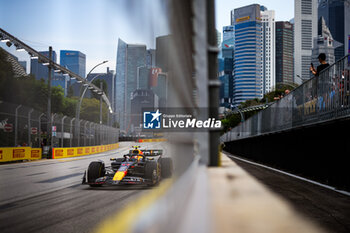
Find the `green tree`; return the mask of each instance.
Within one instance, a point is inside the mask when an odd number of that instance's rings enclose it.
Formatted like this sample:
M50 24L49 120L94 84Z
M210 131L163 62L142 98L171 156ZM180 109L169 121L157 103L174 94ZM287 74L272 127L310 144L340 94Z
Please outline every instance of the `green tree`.
M88 99L89 98L84 98L86 99L83 99L81 108L80 113L80 119L82 119L94 122L99 123L100 117L100 101L94 98ZM102 117L103 123L106 123L107 121L107 113L108 109L105 103L103 101L102 110Z
M8 56L4 50L0 48L0 100L11 103L24 105L45 113L47 111L48 93L48 88L47 81L43 80L36 80L34 76L30 75L23 77L14 77L14 73L12 69L12 64L6 60ZM52 112L66 115L70 117L75 117L78 98L72 96L73 89L70 87L68 91L68 97L64 97L64 90L60 87L51 87L51 102ZM83 99L81 108L80 119L88 120L99 123L100 117L100 102L99 100L100 96L93 93L94 98L88 99ZM103 123L107 123L107 113L108 109L105 103L103 102L102 115L103 119ZM108 88L105 80L97 80L93 83L99 88L101 81L103 84L103 89L106 94Z

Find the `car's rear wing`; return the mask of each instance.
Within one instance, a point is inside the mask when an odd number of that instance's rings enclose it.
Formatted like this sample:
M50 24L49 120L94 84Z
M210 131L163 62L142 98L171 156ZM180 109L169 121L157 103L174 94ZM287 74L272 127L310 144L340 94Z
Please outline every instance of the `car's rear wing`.
M144 156L158 156L163 155L163 150L142 150Z

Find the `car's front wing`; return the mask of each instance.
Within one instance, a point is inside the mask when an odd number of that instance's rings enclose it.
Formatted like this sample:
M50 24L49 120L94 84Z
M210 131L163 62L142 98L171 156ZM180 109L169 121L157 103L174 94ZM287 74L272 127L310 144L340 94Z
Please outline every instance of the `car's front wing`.
M88 182L86 178L86 175L84 174L83 180L82 184L93 185L117 185L136 184L152 184L152 182L151 180L140 177L126 176L121 180L120 181L116 180L113 180L113 177L109 176L107 176L101 177L96 179L95 182Z

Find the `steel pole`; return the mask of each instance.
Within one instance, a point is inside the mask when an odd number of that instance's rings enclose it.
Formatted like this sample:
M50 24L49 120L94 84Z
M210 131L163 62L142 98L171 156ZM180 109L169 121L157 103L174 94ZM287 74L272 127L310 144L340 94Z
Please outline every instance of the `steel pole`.
M100 97L100 124L102 124L102 94ZM100 85L100 89L103 90L103 83L101 80Z
M208 59L208 77L209 107L209 117L212 118L218 119L219 97L219 92L221 84L217 77L217 55L219 51L217 47L217 41L215 25L215 5L214 0L207 0L206 10L207 12L207 27ZM219 149L220 129L210 129L209 138L209 166L219 166L219 155L218 157Z
M76 118L79 123L80 121L79 122L80 119L80 110L82 102L82 100L89 85L87 85L82 94L81 95L81 96L76 109ZM87 80L87 78L92 71L97 67L109 61L103 61L92 68L87 75L86 78ZM76 134L79 134L80 136L80 128L79 130L77 126L76 129ZM97 75L88 83L91 84L93 80L99 76L101 75ZM81 87L79 93L80 96L82 86ZM78 139L78 144L80 143L80 139Z
M52 146L53 140L52 133L52 129L51 110L51 95L52 89L51 91L51 86L52 72L51 74L52 68L51 69L52 61L52 46L49 46L49 56L48 75L48 95L47 114L47 120L48 118L47 127L47 131L48 137L51 137L51 140L47 140L48 142L50 141L50 147L52 152ZM51 154L50 156L52 156Z

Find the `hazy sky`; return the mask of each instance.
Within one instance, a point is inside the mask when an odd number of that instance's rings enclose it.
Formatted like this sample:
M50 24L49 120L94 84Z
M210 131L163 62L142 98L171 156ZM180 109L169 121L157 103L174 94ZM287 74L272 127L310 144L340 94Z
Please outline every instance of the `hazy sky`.
M275 10L275 15L276 21L288 21L294 17L294 0L216 0L216 27L222 34L222 27L225 26L230 25L230 11L236 8L256 3L257 4L264 5L269 10Z
M117 42L119 37L128 43L146 44L148 48L155 48L155 43L154 38L168 33L167 22L164 18L165 11L162 8L163 2L160 0L145 1L133 0L0 0L0 27L38 51L47 51L50 44L59 56L59 50L78 50L86 54L87 63L86 74L95 65L107 59L110 62L93 71L105 72L107 65L115 71L116 61ZM22 60L26 58L29 62L27 53L14 51L14 48L8 49L4 43L0 43L0 46L9 50Z
M107 66L114 70L116 65L117 42L119 37L128 43L146 44L148 48L155 48L154 37L168 34L167 22L164 7L164 1L160 0L0 0L0 27L39 51L45 51L51 45L59 57L59 50L78 50L86 54L87 61L86 74L94 65L106 60L110 61L94 71L105 72ZM262 0L258 1L244 0L216 0L216 21L217 29L222 33L222 27L230 24L230 10L254 3L261 4L276 11L276 20L290 20L294 14L294 0ZM26 52L15 52L14 45L9 50L3 42L0 46L10 51L22 60L30 61Z

